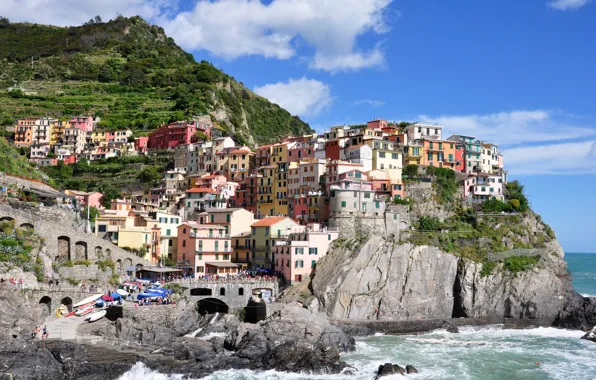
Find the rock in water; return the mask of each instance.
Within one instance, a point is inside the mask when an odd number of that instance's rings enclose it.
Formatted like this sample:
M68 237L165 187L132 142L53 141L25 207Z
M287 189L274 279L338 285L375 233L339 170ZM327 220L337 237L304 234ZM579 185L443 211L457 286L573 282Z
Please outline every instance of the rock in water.
M592 328L593 329L583 336L580 338L583 339L588 340L596 343L596 326Z
M407 365L406 368L406 373L409 374L418 373L418 370L414 367L410 365Z
M441 329L445 329L447 332L454 333L459 333L459 331L457 327L446 321L443 321L440 326Z
M375 380L381 377L396 374L405 375L406 373L406 369L396 364L389 363L385 363L385 364L379 366Z

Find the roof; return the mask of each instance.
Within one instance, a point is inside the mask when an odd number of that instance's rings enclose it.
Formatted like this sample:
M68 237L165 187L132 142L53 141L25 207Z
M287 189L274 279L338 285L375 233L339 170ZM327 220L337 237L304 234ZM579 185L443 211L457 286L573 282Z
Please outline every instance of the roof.
M236 208L231 208L219 209L207 211L203 212L206 213L210 214L213 213L225 213L234 212L239 210L243 210L243 208L238 207Z
M209 188L194 188L187 190L186 193L204 193L219 194L219 192L211 189Z
M205 262L206 266L207 265L218 267L225 267L223 268L230 267L238 267L238 265L234 263L230 262Z
M250 226L252 227L268 227L280 222L284 220L289 218L285 216L269 216L271 217L266 217L257 221Z
M182 272L182 270L181 269L167 268L143 268L145 267L137 269L137 271L142 271L160 273L165 273L178 272Z

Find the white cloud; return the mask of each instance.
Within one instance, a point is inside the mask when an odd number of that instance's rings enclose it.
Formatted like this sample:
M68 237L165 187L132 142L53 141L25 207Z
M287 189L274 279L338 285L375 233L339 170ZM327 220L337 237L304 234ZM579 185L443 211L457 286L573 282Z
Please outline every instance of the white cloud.
M575 10L580 8L587 4L591 0L552 0L547 3L547 7L557 10L565 11L570 10Z
M445 127L446 137L454 133L474 136L479 139L497 144L510 145L529 143L560 141L567 141L596 135L596 129L576 125L568 121L569 117L562 117L560 113L544 110L533 110L529 111L521 111L503 112L484 115L454 115L432 116L422 115L417 117L421 122L439 123Z
M535 146L518 147L510 149L506 149L502 151L506 168L509 172L518 175L549 174L596 174L596 157L594 153L596 149L596 141L583 141L581 142L576 142L557 144L551 144Z
M393 0L273 0L268 5L256 0L199 0L192 10L180 13L173 19L162 19L161 23L169 34L184 48L192 50L206 50L215 55L230 59L251 55L260 55L268 58L287 59L297 55L297 45L307 45L315 51L309 63L311 68L333 72L358 70L366 67L381 66L384 62L384 54L377 46L367 51L357 50L357 38L368 32L379 34L387 32L389 28L386 19L387 7Z
M0 0L0 15L8 18L12 21L26 21L34 23L55 25L62 26L79 25L98 15L104 20L113 19L119 14L126 16L138 15L146 19L153 19L171 12L177 7L177 1L159 0L104 0L98 1L76 0Z
M253 89L255 93L266 98L284 108L294 115L307 116L313 116L318 114L331 104L332 100L331 93L329 86L319 81L303 77L299 79L291 79L287 82L280 82L272 84L267 84Z
M363 100L359 100L354 103L356 105L360 105L365 104L370 106L376 108L383 106L385 103L384 101L369 99L361 99Z

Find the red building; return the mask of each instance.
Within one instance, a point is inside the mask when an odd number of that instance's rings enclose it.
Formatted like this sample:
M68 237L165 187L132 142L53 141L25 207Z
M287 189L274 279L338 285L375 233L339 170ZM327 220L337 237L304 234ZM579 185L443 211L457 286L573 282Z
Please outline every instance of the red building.
M466 168L465 167L465 161L464 154L465 148L464 150L464 145L460 144L456 144L455 158L456 162L455 170L461 172L465 172Z
M173 149L179 145L189 144L198 140L197 132L200 132L209 138L211 138L211 129L209 125L194 121L192 122L177 122L162 126L151 133L148 138L148 149L159 150Z
M140 153L146 153L148 150L148 144L149 138L145 136L143 136L135 138L134 144L135 150L139 152Z
M330 140L332 141L327 141L325 145L325 155L327 159L334 160L339 160L340 158L340 144L339 140Z

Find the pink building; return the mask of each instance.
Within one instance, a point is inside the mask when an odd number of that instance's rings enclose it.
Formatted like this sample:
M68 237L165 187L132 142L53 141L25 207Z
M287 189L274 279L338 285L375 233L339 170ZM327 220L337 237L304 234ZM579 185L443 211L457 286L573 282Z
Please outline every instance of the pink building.
M89 116L77 116L70 120L71 129L72 128L77 128L85 132L89 132L93 131L94 127L93 117Z
M143 136L135 138L134 145L136 151L140 153L147 153L148 149L148 144L149 138L145 136Z
M304 279L308 278L319 260L326 255L330 245L339 235L338 231L331 231L323 228L318 224L310 224L307 226L292 226L286 239L277 239L275 245L275 270L283 273L285 278L290 280L292 284L300 282Z
M47 144L32 144L30 148L31 149L30 154L30 156L31 160L35 160L45 158L48 154L50 150L50 145L46 143Z
M148 138L148 149L159 149L163 150L168 149L173 149L179 145L189 144L200 140L196 132L200 132L204 136L211 139L211 127L209 124L196 121L187 122L185 121L181 121L168 124L160 127L152 132L151 133Z
M177 264L179 268L186 269L187 273L194 274L199 277L210 275L226 276L227 275L234 275L238 273L238 265L231 262L231 240L230 235L225 233L226 227L214 224L199 224L195 222L185 222L178 227L178 239Z
M501 174L478 173L478 174L468 176L463 182L463 190L465 198L479 201L494 200L504 200L504 182L503 175Z
M65 194L74 196L77 200L77 203L83 206L87 205L91 207L102 208L103 194L99 192L86 192L74 190L65 190Z
M288 153L288 162L296 162L301 160L310 159L315 159L315 145L311 142L297 142L289 146Z

